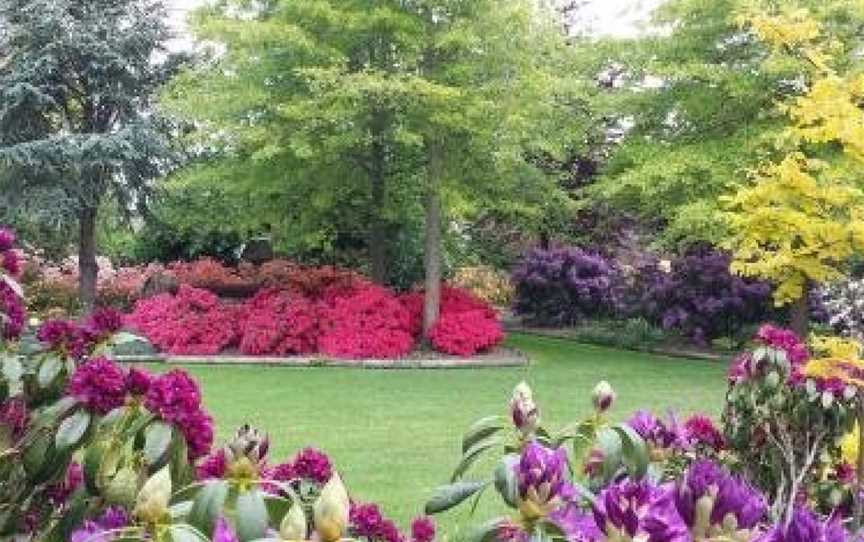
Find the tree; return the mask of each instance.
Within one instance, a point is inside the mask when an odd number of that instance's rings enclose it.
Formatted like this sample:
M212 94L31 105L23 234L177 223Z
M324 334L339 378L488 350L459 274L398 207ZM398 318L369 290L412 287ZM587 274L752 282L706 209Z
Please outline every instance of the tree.
M153 94L175 69L179 58L166 53L164 46L169 37L166 12L161 0L0 0L0 48L5 55L0 65L0 183L7 198L16 193L33 202L40 193L57 213L71 211L77 220L81 298L86 307L94 305L98 270L96 262L96 225L99 206L109 194L116 197L122 209L127 210L171 164L172 156L165 123L151 109Z
M811 286L842 277L844 263L864 249L864 195L860 187L864 153L864 76L854 70L845 72L846 60L825 36L823 26L804 9L788 6L779 11L747 14L741 19L772 49L768 62L790 62L808 67L800 79L804 81L802 94L783 105L791 123L778 143L782 157L765 163L753 171L750 182L727 200L731 236L727 243L735 252L734 271L776 282L775 300L778 305L793 304L792 326L802 336L806 336L808 325L807 295Z
M783 131L787 122L775 103L800 94L795 82L801 72L799 63L765 61L766 49L757 36L735 20L751 0L669 0L657 9L654 20L656 30L630 41L588 41L578 46L581 61L597 73L614 74L608 91L598 95L592 106L597 115L618 121L624 132L619 146L613 151L597 182L583 190L584 205L592 205L635 216L661 248L679 248L705 241L718 244L728 236L728 225L723 218L720 197L738 189L747 172L773 151L767 145ZM849 0L810 1L798 2L811 8L813 18L830 28L833 36L851 51L860 39L858 32L863 16Z

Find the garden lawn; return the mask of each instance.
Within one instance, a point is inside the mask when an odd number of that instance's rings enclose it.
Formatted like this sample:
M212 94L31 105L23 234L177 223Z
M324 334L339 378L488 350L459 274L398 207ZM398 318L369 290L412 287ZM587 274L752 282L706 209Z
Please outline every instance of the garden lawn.
M311 445L326 450L341 471L354 499L379 502L387 513L404 526L421 508L436 486L446 482L460 455L460 436L473 420L492 414L505 414L512 387L523 379L529 382L541 407L543 422L553 428L590 414L590 393L597 380L608 379L619 395L612 415L620 420L641 407L663 412L671 408L684 413L700 411L718 418L725 389L725 364L677 359L578 344L561 340L514 334L508 342L532 356L531 367L515 369L443 370L368 370L327 368L197 367L189 368L203 386L205 401L218 423L218 443L224 442L241 423L248 422L271 434L273 461L282 461L300 447ZM467 525L467 507L440 516L441 527L452 537L461 538ZM495 495L490 490L477 514L484 520L495 513ZM491 466L480 465L476 475L491 474Z

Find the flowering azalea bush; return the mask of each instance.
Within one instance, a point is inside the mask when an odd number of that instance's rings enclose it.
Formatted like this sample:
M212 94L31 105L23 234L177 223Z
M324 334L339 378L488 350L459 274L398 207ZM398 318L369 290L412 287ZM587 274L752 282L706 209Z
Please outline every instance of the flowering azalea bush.
M205 290L182 285L176 295L162 294L136 302L134 311L126 318L127 325L145 335L160 350L176 354L216 354L236 344L239 339L237 312L234 308L224 305L217 296Z
M827 323L841 333L864 341L864 279L849 279L844 281L824 285L820 290L822 307L827 317Z
M587 252L575 247L547 249L534 249L528 253L513 273L515 292L514 311L534 323L544 325L572 325L587 318L614 314L617 307L615 291L617 273L612 263L601 255Z

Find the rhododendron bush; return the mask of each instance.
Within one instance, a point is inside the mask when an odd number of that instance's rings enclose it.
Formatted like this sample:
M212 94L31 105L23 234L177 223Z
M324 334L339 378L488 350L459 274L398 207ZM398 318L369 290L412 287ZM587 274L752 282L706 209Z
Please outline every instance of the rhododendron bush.
M428 514L438 514L471 500L474 511L485 489L492 485L512 514L483 523L476 539L509 542L564 539L570 542L842 542L860 540L861 493L854 466L844 461L837 448L859 407L864 375L864 362L857 358L861 345L830 337L813 340L815 355L790 331L765 325L756 338L756 348L734 360L730 372L730 387L722 427L700 413L681 419L672 412L663 418L641 410L622 424L612 424L606 419L617 397L609 383L599 382L592 395L593 414L555 430L542 424L543 416L530 387L523 382L513 390L508 416L490 416L477 421L462 438L462 455L449 484L439 487L425 507ZM501 453L497 467L487 474L475 473L483 455Z
M399 296L387 289L364 281L330 281L331 272L325 272L301 288L293 281L290 288L265 288L243 304L233 304L221 301L208 291L182 285L177 295L163 294L138 302L126 321L129 327L145 335L159 349L174 354L216 354L237 347L245 355L283 355L319 353L344 359L405 357L414 349L421 338L423 293L416 292ZM443 287L441 317L429 335L429 341L435 349L448 354L468 356L495 348L504 338L497 313L487 304L462 289Z

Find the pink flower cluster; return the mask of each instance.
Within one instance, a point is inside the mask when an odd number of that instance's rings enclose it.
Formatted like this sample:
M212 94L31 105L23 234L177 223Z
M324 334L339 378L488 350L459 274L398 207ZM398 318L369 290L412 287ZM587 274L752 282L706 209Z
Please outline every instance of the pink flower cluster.
M364 504L352 503L349 516L351 534L356 538L364 539L370 542L405 542L406 538L393 521L383 516L378 505L374 503L368 503ZM434 521L427 517L419 517L412 521L410 542L433 542L436 535L436 529Z
M190 461L202 457L209 453L214 438L213 421L202 405L200 389L195 381L184 371L176 369L162 375L154 376L142 370L132 368L126 372L117 364L108 358L100 357L88 361L78 366L67 384L66 393L95 413L104 414L125 404L128 396L143 397L145 407L153 414L177 427L186 439Z
M305 448L296 455L292 461L277 465L269 471L269 477L273 480L287 482L300 479L314 482L320 485L324 485L330 480L333 471L332 464L328 456L323 452L314 448Z
M0 339L15 339L20 336L24 326L25 314L24 301L6 281L1 279L4 274L15 280L20 275L21 267L18 253L14 250L15 236L11 230L0 228L0 313L6 317L0 320Z
M80 324L71 320L50 320L44 323L37 331L37 338L50 350L58 354L80 360L84 358L91 353L95 346L123 328L123 315L113 309L103 308L95 311Z
M6 427L15 442L25 433L29 419L29 413L26 402L22 399L18 398L10 398L0 403L0 424Z
M237 346L245 355L279 355L320 353L344 359L405 357L414 347L422 328L423 293L419 292L398 296L386 288L360 280L353 286L337 281L314 296L301 289L264 289L242 305L223 303L213 293L183 285L176 296L164 294L137 303L134 312L126 318L127 325L143 334L160 350L175 354L216 354ZM502 341L503 333L495 311L488 305L463 290L445 286L442 292L441 319L429 335L434 347L445 353L466 356L490 349ZM312 291L326 279L343 276L321 273L307 285Z
M174 354L216 354L236 344L238 340L238 321L236 309L223 305L217 296L207 291L182 285L176 295L164 294L136 302L134 311L126 317L126 325L142 333L160 350Z

